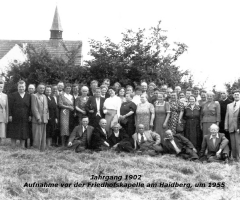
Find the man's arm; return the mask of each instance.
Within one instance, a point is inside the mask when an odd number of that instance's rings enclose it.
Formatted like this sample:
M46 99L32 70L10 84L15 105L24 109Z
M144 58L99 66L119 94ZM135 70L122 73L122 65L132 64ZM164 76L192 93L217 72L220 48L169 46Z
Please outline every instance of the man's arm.
M38 122L41 122L41 117L37 107L37 100L35 95L33 95L35 94L31 95L31 108L33 116L35 117Z
M155 141L155 145L159 145L161 141L161 139L160 135L155 132L152 132L151 130L151 134Z
M225 136L226 135L222 135L221 140L220 148L218 148L222 150L228 145L229 141Z

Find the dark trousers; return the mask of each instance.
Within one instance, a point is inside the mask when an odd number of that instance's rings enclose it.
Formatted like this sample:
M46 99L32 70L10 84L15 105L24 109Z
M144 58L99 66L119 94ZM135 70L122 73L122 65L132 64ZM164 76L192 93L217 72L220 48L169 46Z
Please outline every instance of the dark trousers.
M200 159L199 158L196 152L189 148L183 148L179 154L177 154L177 157L180 157L186 160L191 160L189 161L194 160Z
M33 141L32 128L32 122L29 122L29 138L30 142L29 147L33 146ZM26 139L25 142L25 148L28 148L28 139Z
M220 162L226 160L228 157L229 159L229 146L227 145L222 151L220 156L219 159L216 155L216 152L209 152L209 154L207 155L202 156L199 160L201 161L216 162Z

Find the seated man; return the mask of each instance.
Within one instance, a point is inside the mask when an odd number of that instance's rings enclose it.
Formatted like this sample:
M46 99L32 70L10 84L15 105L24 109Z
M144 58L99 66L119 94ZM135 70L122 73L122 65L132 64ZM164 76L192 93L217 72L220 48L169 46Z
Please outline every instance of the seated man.
M191 142L186 138L180 134L175 134L174 136L171 130L167 130L165 133L165 136L162 142L163 153L175 154L180 157L184 159L193 160L197 160L198 158L197 151Z
M212 134L206 135L204 136L200 153L199 152L200 160L203 161L207 159L208 162L214 162L224 161L227 163L228 163L229 153L229 147L228 145L229 141L225 136L223 133L219 133L219 128L216 124L212 124L210 127L210 133ZM208 152L206 156L205 155L205 151L207 148Z
M110 146L108 136L108 132L106 130L107 121L105 119L101 119L99 123L100 127L96 127L93 132L91 143L91 147L92 149L97 151L106 150L110 148Z
M64 149L73 149L77 152L81 152L85 150L85 149L89 149L91 146L91 139L92 133L94 129L93 127L88 125L89 121L88 117L83 117L81 120L79 117L79 125L75 127L71 134L69 138L68 147Z
M112 129L113 130L112 133L109 138L109 143L111 148L119 152L122 151L128 152L132 152L133 150L133 139L129 137L127 133L125 131L120 125L120 124L116 122L116 123L113 124Z
M134 150L139 149L140 152L146 153L151 155L155 155L162 150L161 146L159 145L161 141L160 135L150 130L146 131L145 131L144 127L145 128L143 124L139 124L138 127L138 132L136 133L132 136L134 140Z

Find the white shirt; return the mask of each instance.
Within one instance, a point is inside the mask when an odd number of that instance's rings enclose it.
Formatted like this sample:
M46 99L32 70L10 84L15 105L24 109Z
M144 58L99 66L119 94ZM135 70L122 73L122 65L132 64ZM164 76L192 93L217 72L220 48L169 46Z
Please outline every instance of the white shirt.
M177 154L181 152L181 151L177 146L173 138L171 141L170 139L170 142L173 146Z
M107 139L107 137L106 130L101 127L102 130L106 136Z
M64 95L69 101L73 102L73 96L70 94L64 93Z
M142 136L139 132L138 135L138 140L140 144L141 142L141 140ZM144 133L143 134L144 141L147 141L147 139Z
M216 138L219 138L219 136L217 132L216 137L213 137L211 134L210 139L212 139L214 147L215 147L216 142Z
M83 126L82 125L83 134L85 130L87 130L88 125L87 127L86 125L86 128Z
M99 115L101 118L100 109L100 98L96 98L97 111L96 116Z
M109 109L116 110L117 112L118 118L120 115L120 108L122 103L120 98L119 97L115 95L115 96L107 98L104 103L104 107L107 109Z
M55 96L53 96L56 103L57 105L57 97Z
M132 102L133 102L137 105L142 102L140 100L140 95L135 95L132 100Z

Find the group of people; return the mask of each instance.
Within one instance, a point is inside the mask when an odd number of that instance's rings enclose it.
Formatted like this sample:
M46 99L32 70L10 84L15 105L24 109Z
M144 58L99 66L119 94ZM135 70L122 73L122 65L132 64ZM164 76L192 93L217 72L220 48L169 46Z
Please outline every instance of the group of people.
M227 162L230 157L239 162L239 148L240 142L239 135L240 115L239 111L240 103L240 91L234 91L233 99L228 98L227 91L222 91L220 101L215 101L213 92L207 92L196 87L182 91L180 86L176 86L174 90L166 85L158 87L152 82L148 84L144 82L134 87L130 85L123 87L117 82L110 86L110 80L105 78L101 86L97 80L91 81L90 88L85 85L59 83L51 86L40 83L35 90L35 84L29 84L27 91L25 82L21 80L18 84L18 91L7 95L2 92L4 88L4 82L0 82L0 138L10 138L12 145L16 147L16 140L20 140L21 148L27 148L33 146L38 148L42 151L53 146L62 146L61 149L73 149L77 152L81 152L87 149L98 151L109 149L113 149L117 151L136 152L154 155L162 153L173 153L186 159L193 160L199 160L216 161L223 160Z

